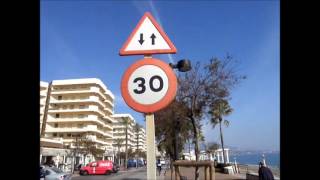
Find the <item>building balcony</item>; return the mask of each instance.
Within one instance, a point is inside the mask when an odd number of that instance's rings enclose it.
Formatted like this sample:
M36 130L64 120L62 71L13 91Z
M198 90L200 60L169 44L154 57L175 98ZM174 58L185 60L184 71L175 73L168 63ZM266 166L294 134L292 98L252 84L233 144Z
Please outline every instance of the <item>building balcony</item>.
M112 115L113 113L113 111L109 108L104 108L104 110L108 115Z
M115 122L111 117L107 116L103 116L103 120L104 119L111 123L115 123ZM114 127L113 124L112 126Z
M145 141L141 139L139 139L138 143L139 141L139 145L140 143L144 144ZM136 137L134 141L136 144Z
M71 94L69 95L82 94L94 94L99 96L103 99L105 100L108 99L112 99L111 96L108 96L100 91L101 90L94 88L95 89L90 89L86 88L88 89L71 89L65 90L67 89L59 90L54 90L50 93L53 95L66 95ZM112 104L111 101L110 103Z
M114 136L111 133L107 132L104 131L99 129L95 126L92 126L88 125L90 126L80 127L72 127L54 128L48 128L46 129L46 133L79 133L92 132L97 133L106 137L107 138L111 138Z
M114 106L114 104L109 100L107 99L103 102L107 103L107 105L111 108L115 107Z
M99 100L91 98L86 98L88 99L74 99L70 100L72 99L64 100L56 100L52 99L50 102L50 104L77 104L83 103L88 104L94 104L98 105L102 108L105 108L105 104L104 104Z
M40 93L40 99L42 97L46 97L47 96L47 92L43 91L41 92Z
M93 138L92 141L97 143L103 145L111 146L113 144L109 142L104 140L101 138ZM64 143L74 143L76 142L76 138L74 137L64 137L63 140Z
M104 145L111 146L112 146L112 143L104 140L105 139L98 138L94 140L96 142Z
M111 124L106 124L104 121L104 120L97 118L99 119L91 118L48 118L47 122L51 123L68 122L92 122L104 127L105 128L108 130L113 130L112 126L109 125Z
M49 109L48 113L79 113L77 114L84 113L95 113L101 116L105 116L105 115L102 111L95 109L91 108L83 109L56 109L52 108L50 109Z
M111 137L112 138L113 137L113 133L111 131L107 131L102 128L97 128L97 131L101 134L102 134L107 137Z
M124 134L127 132L125 130L116 130L113 132L116 133L120 134ZM128 130L128 132L127 130L128 134L133 135L134 135L133 132L132 132ZM115 126L114 128L115 130Z

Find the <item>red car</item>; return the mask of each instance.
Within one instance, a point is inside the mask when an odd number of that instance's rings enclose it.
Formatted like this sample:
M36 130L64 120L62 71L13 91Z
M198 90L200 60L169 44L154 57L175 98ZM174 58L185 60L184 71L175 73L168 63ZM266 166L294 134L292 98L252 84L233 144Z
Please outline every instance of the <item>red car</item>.
M99 160L101 161L93 162L89 163L88 165L81 168L79 173L81 174L79 175L87 175L104 174L109 174L113 172L113 162L109 160Z

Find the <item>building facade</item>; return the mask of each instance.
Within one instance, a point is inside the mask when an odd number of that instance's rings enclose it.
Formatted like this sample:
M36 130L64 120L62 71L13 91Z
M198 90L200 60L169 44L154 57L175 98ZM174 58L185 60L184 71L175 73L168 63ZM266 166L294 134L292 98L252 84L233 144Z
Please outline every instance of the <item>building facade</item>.
M114 96L110 90L108 90L101 80L94 78L90 78L86 79L79 79L57 80L52 81L52 86L48 111L47 121L45 131L45 138L59 139L63 142L63 146L67 149L72 150L83 148L76 144L79 140L84 138L89 139L95 143L95 147L105 152L103 156L99 158L103 159L107 158L111 160L113 159L113 150L112 146L113 132L113 123L115 122L112 117L114 112ZM94 160L92 156L86 157L79 155L76 160L76 164L81 163L85 164L90 161ZM86 163L82 161L86 159Z
M128 149L133 148L133 147L135 144L134 126L135 124L136 123L134 118L129 114L114 114L113 117L115 122L113 125L113 139L114 137L113 144L114 151L115 153L118 152L120 149L120 152L125 152L126 136L126 128L127 130L127 143ZM119 140L120 138L121 142L116 140ZM126 121L127 123L127 124L125 123Z
M63 146L63 142L61 138L53 138L48 137L44 134L45 135L40 138L40 163L42 164L46 162L54 161L54 162L57 167L61 164L66 160L65 158L68 152L68 150L64 149ZM47 82L40 81L40 125L39 132L41 136L41 132L43 125L43 120L45 111L45 107L49 85Z
M137 146L139 150L143 152L146 152L146 134L145 129L141 127L140 129L139 127L139 132L135 130L134 134L134 138L133 143L134 141L133 149L135 152L137 148ZM137 142L138 140L138 144Z

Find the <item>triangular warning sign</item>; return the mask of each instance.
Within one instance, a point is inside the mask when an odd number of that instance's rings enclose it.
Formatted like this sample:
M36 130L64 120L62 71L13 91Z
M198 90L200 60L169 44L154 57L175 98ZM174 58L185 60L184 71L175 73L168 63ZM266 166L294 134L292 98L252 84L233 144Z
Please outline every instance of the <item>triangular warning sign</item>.
M119 54L122 56L129 55L140 55L161 54L173 54L177 52L176 48L163 30L149 12L146 12L137 25L121 49Z

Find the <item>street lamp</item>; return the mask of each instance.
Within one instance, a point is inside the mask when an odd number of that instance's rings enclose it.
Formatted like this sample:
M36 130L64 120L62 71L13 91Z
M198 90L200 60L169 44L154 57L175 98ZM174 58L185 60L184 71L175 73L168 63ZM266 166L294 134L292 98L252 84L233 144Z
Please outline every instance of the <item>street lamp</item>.
M185 72L190 71L192 67L191 64L190 60L186 59L181 59L183 60L179 60L177 64L175 64L169 63L170 67L172 67L174 69L178 69L179 72ZM180 121L179 119L175 119L175 128L176 130L174 142L174 152L175 160L178 160L178 136L180 129Z
M192 66L191 68L191 64L190 60L186 59L181 59L183 60L179 60L177 64L175 64L169 63L169 64L174 70L175 68L179 70L178 71L182 72L186 72L191 70Z

